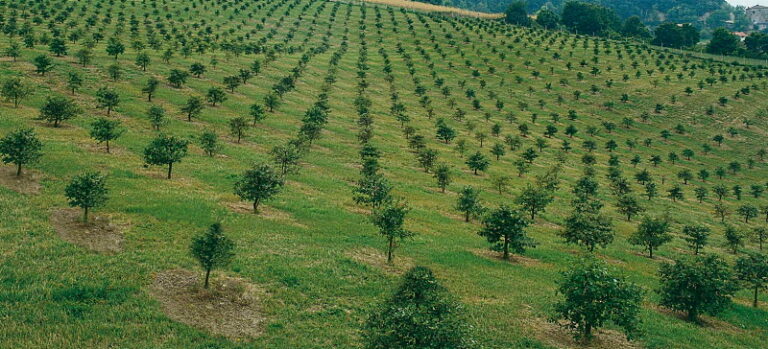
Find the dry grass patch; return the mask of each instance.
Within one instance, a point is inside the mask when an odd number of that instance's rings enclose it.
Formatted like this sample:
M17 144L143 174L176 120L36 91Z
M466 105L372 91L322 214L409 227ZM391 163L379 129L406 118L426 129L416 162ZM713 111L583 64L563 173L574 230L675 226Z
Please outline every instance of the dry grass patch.
M22 169L22 176L16 176L16 169L14 168L4 167L0 169L0 185L1 185L9 189L22 194L38 194L41 188L40 181L43 177L41 173L30 169Z
M454 7L435 5L421 2L405 0L363 0L367 2L411 9L429 12L437 12L446 14L491 19L495 19L504 17L504 15L500 13L488 13L466 10Z
M393 264L388 264L385 250L379 250L368 247L363 247L346 252L345 255L358 263L364 264L383 271L390 274L402 274L414 266L413 262L410 258L399 256L395 253Z
M127 227L128 223L118 224L112 223L110 217L106 216L91 216L87 223L82 220L82 211L74 208L60 208L51 211L49 218L51 224L60 237L66 241L96 252L107 253L116 253L121 251L124 241L123 232Z
M263 292L241 278L221 277L212 279L209 290L202 287L201 274L181 269L173 269L156 274L149 291L150 295L161 304L164 312L169 318L196 328L237 341L246 341L258 336L263 332L263 324L265 320L259 308L259 298L263 296Z

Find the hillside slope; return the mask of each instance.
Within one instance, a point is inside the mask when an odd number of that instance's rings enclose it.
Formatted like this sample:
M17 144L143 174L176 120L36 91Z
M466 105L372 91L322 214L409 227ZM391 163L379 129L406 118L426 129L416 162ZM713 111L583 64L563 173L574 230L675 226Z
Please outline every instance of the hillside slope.
M13 165L3 165L0 184L0 317L0 347L243 348L345 348L362 346L361 328L371 308L391 293L404 269L416 264L431 267L443 284L465 304L480 344L490 348L577 347L565 332L546 321L557 298L555 280L585 251L558 236L571 209L572 187L585 170L584 159L593 156L605 211L614 220L615 241L595 253L646 290L640 338L630 345L612 329L598 334L597 347L702 348L761 347L768 339L768 312L750 307L751 292L739 291L732 308L698 326L657 305L658 269L663 262L692 253L680 233L683 224L702 223L714 231L706 250L732 261L715 208L714 186L724 185L729 191L722 201L730 214L725 221L745 233L765 224L764 214L745 223L735 212L740 205L767 206L766 196L751 196L750 187L767 185L768 165L757 153L766 146L768 77L764 68L702 60L627 42L506 26L496 21L448 17L381 6L325 1L83 1L46 0L32 3L3 2L2 51L18 42L21 56L0 60L0 82L17 77L35 90L16 107L10 101L1 104L0 135L31 126L44 144L42 159L25 170L21 183L13 178ZM163 276L178 269L203 273L189 252L190 240L216 221L237 245L232 265L214 272L214 278L233 277L257 290L249 324L214 329L184 324L162 298ZM528 229L538 245L512 263L500 261L480 235L477 218L467 223L455 208L459 192L466 186L476 187L486 208L512 202L521 190L549 172L561 179L553 201ZM353 201L353 191L360 176L361 124L356 97L370 98L371 143L381 151L380 171L412 209L405 226L417 234L397 247L394 267L384 265L385 241L369 221L370 208ZM294 172L287 174L285 188L256 214L232 192L236 177L255 163L273 163L271 150L297 138L312 107L326 101L330 112ZM616 208L617 196L606 176L616 160L625 180L622 191L632 191L650 216L670 218L675 238L651 259L626 240L640 219L627 220ZM92 214L106 221L106 235L88 235L75 228L63 190L71 178L88 170L106 174L111 199ZM173 179L165 179L165 167L145 165L144 148L161 133L191 141L189 155L173 167ZM72 98L84 112L58 127L37 119L48 95ZM455 175L443 194L431 173L423 169L414 152L419 137ZM101 116L120 121L126 132L111 144L111 153L89 136L92 121ZM232 118L249 117L252 104L265 106L266 95L280 101L238 139L229 133ZM211 86L226 90L226 100L203 108L190 122L182 108L191 96L206 97ZM187 71L197 62L208 69L177 87L167 81L173 69ZM634 174L646 169L658 185L658 195L648 201ZM215 156L207 156L199 145L202 132L215 131L221 144ZM119 94L119 103L108 113L95 96L105 86ZM464 162L477 151L490 159L489 169L474 174ZM436 121L440 118L459 135L448 143L436 138ZM166 111L166 123L156 132L146 113L154 105ZM39 75L33 62L42 53L53 59L52 71ZM65 38L66 53L58 57L48 51L52 37ZM253 75L230 92L224 78L241 75L243 70ZM706 169L712 176L682 182L677 175L686 169L694 174ZM152 76L161 82L150 103L142 90ZM527 171L517 175L522 154L537 154ZM107 54L110 37L125 46L125 53ZM71 72L85 80L73 93L67 83ZM706 187L711 194L701 204L694 196L695 187ZM666 195L678 185L685 197L674 201ZM148 54L146 70L136 63L141 52ZM490 152L496 143L506 151L497 158ZM738 185L744 190L738 199L730 189ZM757 243L748 240L744 249L757 250ZM499 190L497 183L503 176L508 184ZM722 145L712 140L722 134Z

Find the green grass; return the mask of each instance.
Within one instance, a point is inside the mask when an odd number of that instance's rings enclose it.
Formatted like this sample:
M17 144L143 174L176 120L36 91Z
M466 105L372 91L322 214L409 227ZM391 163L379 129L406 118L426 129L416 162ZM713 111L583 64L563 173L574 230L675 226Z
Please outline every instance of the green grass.
M105 69L115 61L104 52L105 39L96 45L94 62L82 68L72 56L83 44L68 42L69 56L57 58L55 70L44 77L35 74L30 60L47 50L47 44L23 49L18 61L0 60L0 79L21 75L36 91L17 108L10 103L0 104L0 135L19 127L34 127L45 144L44 158L32 168L43 176L41 193L23 195L0 186L0 347L86 347L163 348L244 347L277 348L361 347L361 326L373 304L390 294L398 276L349 257L364 247L383 251L384 242L352 199L353 182L359 178L355 96L362 20L368 49L368 96L373 102L375 144L382 152L383 172L413 209L406 226L419 234L399 247L395 258L431 267L443 283L466 304L481 344L501 348L545 348L549 335L538 330L557 299L554 282L582 250L567 244L556 234L570 210L571 186L581 173L582 140L597 141L598 178L604 181L609 155L602 145L615 138L624 173L638 195L643 190L633 179L634 172L646 167L661 184L662 196L682 168L712 170L737 159L745 167L739 174L685 185L686 200L675 203L663 196L644 203L648 215L668 214L677 233L683 224L697 222L713 227L715 234L706 250L734 259L723 247L722 227L713 213L713 197L700 205L693 196L694 186L741 185L746 189L741 202L731 195L724 200L732 211L742 204L766 205L766 198L754 199L747 192L750 184L766 184L767 164L759 161L749 170L745 162L766 144L766 78L737 78L742 74L767 73L660 50L596 38L511 27L485 20L440 17L367 5L365 19L358 4L312 1L226 3L204 2L47 2L49 11L70 16L53 26L68 33L81 28L88 36L99 30L109 39L118 28L127 53L117 59L125 75L117 82L108 80ZM147 292L155 273L172 268L200 269L188 253L191 236L218 220L237 245L235 262L220 274L246 278L267 292L261 304L266 320L263 335L249 343L237 343L170 320ZM656 261L643 258L641 249L626 242L638 221L626 222L617 212L606 180L599 193L614 220L617 236L613 244L596 252L647 291L640 344L650 348L721 348L760 347L768 340L765 310L749 308L749 292L738 293L734 307L717 317L718 327L699 327L657 310L656 273L661 261L690 253L681 237L660 249ZM556 200L528 231L540 245L526 253L536 264L508 264L478 256L472 251L487 248L476 222L464 223L453 208L459 188L467 184L483 189L482 200L489 208L513 200L515 193L554 164L566 125L579 127L566 159ZM229 209L237 200L231 189L237 175L256 162L269 161L269 149L297 135L303 114L318 97L331 57L347 36L348 45L330 93L330 118L321 137L302 160L301 171L290 175L284 191L265 205L278 214L259 216ZM129 21L134 14L139 22L138 38L146 42L145 15L157 34L161 22L173 38L160 41L172 46L174 31L192 42L258 42L296 47L295 52L277 52L279 57L217 107L207 106L200 118L189 124L179 110L189 95L201 95L264 54L233 55L217 49L182 57L178 49L168 65L161 61L162 50L147 49L152 61L145 73L135 65ZM49 210L68 206L62 190L70 178L88 169L108 174L111 201L94 213L130 222L122 253L101 255L61 240L48 221ZM174 180L163 180L164 168L143 168L142 149L156 135L144 114L150 105L139 91L150 75L164 82L152 102L165 108L170 121L162 131L194 140L204 129L217 131L223 144L219 157L207 158L197 146L174 169ZM480 176L473 176L452 143L447 145L434 138L434 122L419 103L403 54L408 55L438 117L444 117L470 145L467 154L480 150L487 154L497 139L489 134L492 123L501 122L504 134L517 134L518 125L525 122L532 129L520 151L510 151ZM410 124L457 174L446 195L440 193L433 178L419 167L396 120L389 112L391 101L379 47L387 52L393 64L394 86L411 117ZM229 135L227 120L244 114L296 65L304 51L320 45L328 30L330 49L313 57L293 90L285 95L282 105L236 144ZM88 136L89 122L107 112L96 107L94 92L103 85L118 90L122 101L113 113L128 130L106 155ZM67 71L79 71L87 81L74 97L86 112L56 129L34 119L48 94L70 95L65 83ZM513 162L552 123L560 130L526 176L518 179ZM210 67L200 80L191 76L184 88L174 89L165 82L170 69L186 69L196 61ZM489 136L482 150L465 123L450 118L457 107L467 111L467 118ZM37 5L28 4L29 19L15 12L19 26L29 22L38 37L47 31L48 18L36 25ZM695 84L709 75L710 67L736 80L699 89ZM491 176L512 175L510 193L499 194L491 185ZM458 84L462 80L477 93L483 109L476 112ZM665 159L668 152L691 148L697 156L672 164ZM718 148L709 140L732 126L740 132ZM113 22L87 28L81 19L109 14ZM688 132L663 141L658 133L684 124ZM429 72L443 78L453 94L445 99ZM727 221L745 230L759 225L759 218L746 225L734 213ZM653 138L653 144L629 150L625 140ZM677 80L676 73L694 64L696 76ZM506 106L499 112L487 92L495 91ZM652 168L646 159L658 153L666 161ZM751 94L733 99L735 91L754 84ZM618 124L613 134L602 129L602 120ZM2 35L1 50L20 38ZM635 153L644 159L635 170L628 162ZM636 120L629 130L620 125L624 116ZM601 46L598 64L590 63L597 43ZM714 145L711 155L701 153L703 143ZM658 102L667 106L661 115L652 112ZM639 122L641 112L651 112L649 123ZM731 99L724 108L716 104L721 95ZM589 125L601 128L595 137L587 135ZM567 120L568 110L578 111L579 119ZM631 95L628 104L618 101L622 93ZM509 111L518 117L513 123L504 119ZM591 66L600 67L600 76L590 75ZM601 93L588 93L592 84L600 86ZM550 113L559 113L560 122L550 122ZM584 93L577 102L571 94L576 89ZM526 112L517 108L520 101L530 104ZM715 106L715 115L704 114L709 105ZM212 28L207 36L193 27ZM214 70L209 63L214 56L220 63ZM491 112L491 122L483 121L483 112ZM683 92L687 86L696 90L690 97ZM657 59L669 70L659 73ZM643 77L635 78L634 60ZM610 111L603 104L609 100L616 104ZM5 4L6 19L14 12ZM117 23L121 11L127 21ZM422 47L432 60L418 53Z

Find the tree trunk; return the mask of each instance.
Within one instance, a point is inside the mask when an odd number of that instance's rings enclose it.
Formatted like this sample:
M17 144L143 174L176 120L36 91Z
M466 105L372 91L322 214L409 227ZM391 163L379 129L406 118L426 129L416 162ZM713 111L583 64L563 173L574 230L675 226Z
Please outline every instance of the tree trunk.
M654 255L653 257L653 247L649 246L649 255L650 259L653 259Z
M392 264L393 254L394 241L394 237L389 236L387 256L387 262L388 264Z
M253 203L253 213L256 214L258 213L259 200L255 200Z
M19 177L21 176L22 170L22 165L21 163L17 163L17 167L16 176Z
M509 241L507 237L506 236L504 240L503 251L503 259L505 260L509 260Z
M469 222L470 220L470 212L468 211L466 212L465 213L465 222Z
M106 151L109 155L110 151L110 147L108 139L106 142Z
M84 207L84 216L83 214L84 222L87 223L88 221L88 215L89 209L88 207Z
M206 268L206 272L205 276L204 287L206 289L208 289L209 285L209 282L210 268Z
M167 179L171 179L172 173L172 171L173 163L169 163L168 166Z
M753 307L757 308L758 306L758 297L759 287L755 287L754 290Z

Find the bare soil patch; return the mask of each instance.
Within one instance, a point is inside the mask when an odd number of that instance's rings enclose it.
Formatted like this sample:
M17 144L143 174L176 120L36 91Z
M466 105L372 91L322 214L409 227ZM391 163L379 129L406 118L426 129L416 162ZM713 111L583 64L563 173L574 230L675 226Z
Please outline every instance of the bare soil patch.
M52 210L49 216L50 223L62 239L93 251L104 253L116 253L121 251L124 240L123 231L127 228L128 224L118 224L112 223L109 216L91 215L87 223L82 221L82 210L73 208L62 208Z
M292 225L304 228L308 228L307 226L295 220L291 214L289 213L263 204L259 205L259 212L254 214L252 203L241 201L235 202L226 202L225 204L227 208L235 212L254 215L262 218L286 222Z
M156 274L149 292L151 296L161 303L164 312L169 318L196 328L237 341L247 341L262 334L264 319L259 307L259 300L264 293L241 278L224 277L212 278L209 289L203 289L202 273L194 273L190 271L181 269L173 269Z
M529 322L534 331L537 338L546 344L559 348L569 349L582 348L607 349L629 348L642 348L641 343L627 340L624 334L614 330L604 329L597 330L594 334L594 338L588 343L582 343L574 339L572 332L560 324L551 322L545 319L536 318Z
M393 264L388 264L385 250L380 250L368 247L363 247L346 252L345 255L355 261L375 268L391 274L402 274L414 266L413 262L410 258L398 256L396 249L395 252Z
M510 260L503 260L503 254L500 252L493 251L489 249L470 249L469 251L473 254L479 257L496 261L505 262L512 264L517 264L527 266L540 265L542 262L536 259L520 255L510 253Z
M21 176L16 177L16 168L2 167L0 170L0 185L22 194L38 194L41 188L40 181L43 176L39 172L28 169L22 169L22 173Z

